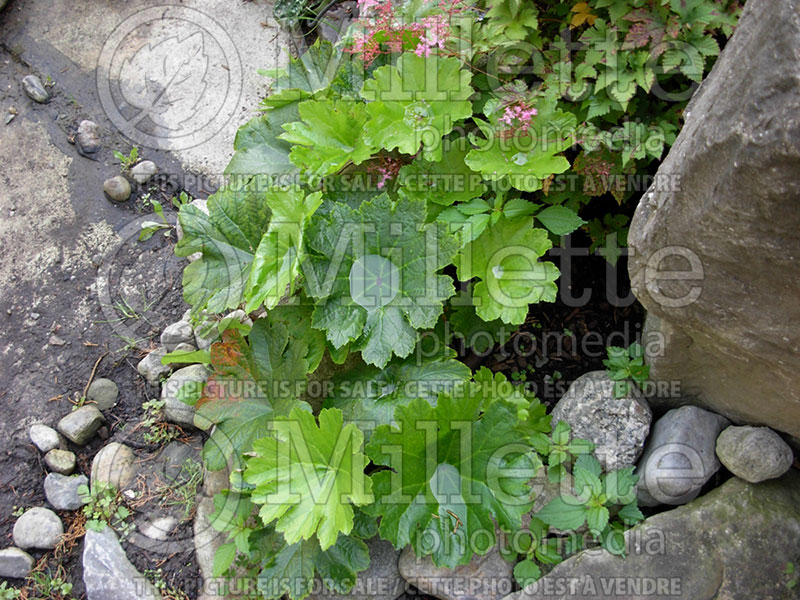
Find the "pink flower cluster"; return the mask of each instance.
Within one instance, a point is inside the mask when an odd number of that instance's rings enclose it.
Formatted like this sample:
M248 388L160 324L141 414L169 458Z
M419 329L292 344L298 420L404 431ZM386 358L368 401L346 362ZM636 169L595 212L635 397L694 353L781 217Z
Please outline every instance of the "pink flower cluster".
M503 115L497 120L508 126L505 130L509 133L513 133L517 132L526 133L531 125L531 119L538 113L537 109L529 106L526 102L519 101L506 107Z
M418 56L430 56L433 49L443 50L451 35L449 19L466 9L462 0L439 0L439 7L444 13L425 17L421 21L405 24L398 21L391 0L358 0L360 14L368 17L370 21L364 32L354 35L351 46L346 50L352 53L361 54L365 63L369 64L382 52L396 53L412 47Z
M367 172L377 175L377 189L383 189L388 181L395 178L404 163L395 158L384 156L380 156L377 164L371 164L367 166Z
M422 27L423 32L419 39L415 52L419 56L429 57L433 48L445 49L445 45L450 36L450 29L446 15L440 14L423 18Z

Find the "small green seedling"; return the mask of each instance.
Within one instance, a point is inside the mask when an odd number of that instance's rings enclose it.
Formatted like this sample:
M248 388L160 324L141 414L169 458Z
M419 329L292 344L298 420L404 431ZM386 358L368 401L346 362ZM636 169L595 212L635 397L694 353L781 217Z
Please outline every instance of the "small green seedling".
M627 349L613 346L607 347L607 353L609 358L603 361L609 376L615 382L614 391L614 398L620 398L629 394L631 390L631 381L641 384L647 381L649 377L650 367L644 364L644 348L638 343L633 343Z
M120 162L121 168L121 172L125 172L131 169L139 160L139 153L138 148L134 145L127 156L120 151L114 151L115 158Z

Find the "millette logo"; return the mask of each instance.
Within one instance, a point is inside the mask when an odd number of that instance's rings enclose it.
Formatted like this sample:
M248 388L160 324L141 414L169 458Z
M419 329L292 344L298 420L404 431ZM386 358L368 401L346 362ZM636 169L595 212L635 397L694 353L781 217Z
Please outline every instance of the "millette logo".
M136 12L120 23L108 38L100 54L97 71L97 83L100 100L107 115L120 132L139 146L177 150L195 146L214 136L231 118L238 104L242 85L242 69L238 53L229 35L211 17L197 10L179 6L161 6Z

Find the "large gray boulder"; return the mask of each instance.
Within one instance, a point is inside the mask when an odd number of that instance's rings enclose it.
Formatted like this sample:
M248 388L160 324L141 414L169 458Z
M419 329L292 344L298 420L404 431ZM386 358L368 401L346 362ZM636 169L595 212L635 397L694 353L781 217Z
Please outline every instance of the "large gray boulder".
M686 123L656 175L656 183L641 199L627 236L632 253L629 266L634 293L649 312L644 342L649 344L648 361L653 379L681 381L684 395L736 421L762 424L800 437L800 328L792 325L800 320L800 140L800 4L797 0L748 0L737 29L707 79L703 82L685 111ZM686 401L675 398L666 403Z
M498 546L493 547L486 555L475 555L468 564L458 566L454 569L435 566L430 556L417 558L409 545L404 550L399 559L399 570L406 582L414 586L424 593L443 600L471 600L477 598L484 600L498 600L513 589L513 565L501 556Z
M786 586L786 578L782 573L788 558L800 556L800 473L793 470L782 478L754 485L734 477L708 494L684 506L651 517L625 534L627 557L623 559L600 549L583 551L558 565L546 576L523 590L507 596L505 600L595 600L613 598L659 600L787 599L796 597Z
M161 600L161 594L129 561L114 532L107 525L101 532L87 527L82 560L83 568L83 579L88 600L137 600L141 598L148 598L152 600Z

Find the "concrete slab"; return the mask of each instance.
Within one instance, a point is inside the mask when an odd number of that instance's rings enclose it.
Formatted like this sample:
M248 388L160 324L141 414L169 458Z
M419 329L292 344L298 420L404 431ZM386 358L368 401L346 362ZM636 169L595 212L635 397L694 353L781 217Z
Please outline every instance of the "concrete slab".
M284 66L294 43L273 21L271 3L230 0L189 0L177 5L159 1L103 2L92 0L49 0L45 2L19 0L10 7L4 28L4 43L32 65L41 64L41 48L50 46L72 62L78 71L95 77L89 89L82 90L84 101L96 101L114 128L140 149L172 150L187 170L213 176L221 173L229 160L236 129L257 113L258 103L267 91L269 80L257 74L258 69ZM58 84L61 72L46 73Z

